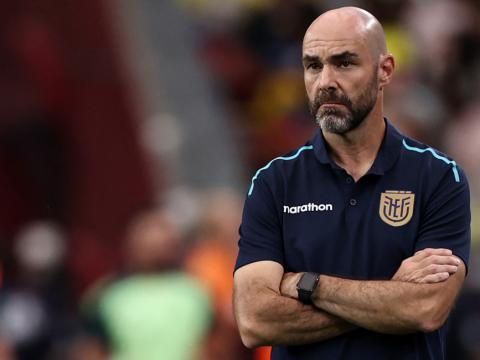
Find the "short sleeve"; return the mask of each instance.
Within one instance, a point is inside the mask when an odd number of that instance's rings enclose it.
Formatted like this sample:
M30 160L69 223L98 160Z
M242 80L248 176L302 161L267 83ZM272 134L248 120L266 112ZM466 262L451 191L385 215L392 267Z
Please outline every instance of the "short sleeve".
M242 221L239 232L240 234L240 239L238 243L239 249L237 260L235 266L235 270L247 264L259 261L269 260L277 262L283 266L284 262L284 257L282 241L282 231L281 222L276 208L274 195L262 176L255 180L255 184L252 193L247 196L244 207Z
M470 254L471 233L470 226L471 217L470 206L470 193L467 179L463 171L459 168L457 168L459 172L459 181L457 182L451 171L446 174L430 198L425 207L420 226L419 234L415 249L416 251L428 248L447 248L452 250L453 254L461 258L467 268Z

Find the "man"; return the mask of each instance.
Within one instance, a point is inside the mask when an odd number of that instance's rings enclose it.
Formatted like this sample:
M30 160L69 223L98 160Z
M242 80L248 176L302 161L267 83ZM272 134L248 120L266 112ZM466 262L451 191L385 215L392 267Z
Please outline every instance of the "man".
M314 21L305 34L303 45L304 80L311 110L320 128L311 142L287 156L277 158L256 172L249 189L240 230L239 252L234 275L234 304L236 319L245 346L273 345L271 359L445 359L445 322L463 283L470 246L470 219L468 183L464 173L455 162L436 151L402 135L383 117L383 93L394 72L394 57L387 52L383 28L369 12L348 6L324 13Z
M136 215L128 225L124 245L124 273L108 282L104 279L89 292L84 301L85 336L79 338L72 350L74 359L136 359L140 360L175 359L196 359L203 355L204 342L209 335L211 324L211 302L206 291L195 279L180 268L185 244L177 227L168 213L160 209L145 209Z

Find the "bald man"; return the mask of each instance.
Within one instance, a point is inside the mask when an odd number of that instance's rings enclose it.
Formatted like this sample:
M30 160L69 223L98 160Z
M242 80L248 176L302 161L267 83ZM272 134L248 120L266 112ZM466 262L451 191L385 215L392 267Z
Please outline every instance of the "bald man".
M445 155L398 132L383 115L384 90L391 80L395 64L393 56L388 53L382 27L375 17L362 9L347 7L326 12L314 21L305 34L303 45L304 80L312 114L319 128L313 139L292 153L274 159L255 173L247 195L240 232L239 250L234 277L234 310L241 337L247 348L273 344L272 359L442 359L445 355L445 322L464 281L470 248L470 215L468 182L461 168Z

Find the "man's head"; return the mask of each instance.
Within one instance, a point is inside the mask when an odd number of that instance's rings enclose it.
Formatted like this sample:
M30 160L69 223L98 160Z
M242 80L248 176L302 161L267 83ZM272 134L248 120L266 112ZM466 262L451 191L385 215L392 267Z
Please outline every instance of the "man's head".
M125 260L127 268L132 272L156 272L173 269L177 267L183 251L183 243L180 237L179 230L171 220L168 214L160 209L146 209L137 214L128 225L126 233L126 238L124 250Z
M310 110L323 131L339 134L344 134L356 128L376 108L381 107L383 87L390 82L394 66L393 57L387 53L385 36L381 25L375 17L364 10L353 7L345 7L326 12L317 18L310 26L305 35L303 43L303 60L305 85L310 105Z

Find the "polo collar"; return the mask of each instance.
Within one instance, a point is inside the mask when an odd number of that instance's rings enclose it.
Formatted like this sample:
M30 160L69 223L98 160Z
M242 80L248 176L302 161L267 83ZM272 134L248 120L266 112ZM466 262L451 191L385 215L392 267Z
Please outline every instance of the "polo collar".
M397 159L401 151L403 135L391 124L389 120L385 118L386 130L383 140L376 158L372 166L366 174L373 174L382 175L391 168ZM315 156L320 163L328 165L335 169L340 169L340 167L333 161L327 148L325 140L321 129L319 129L312 140Z

